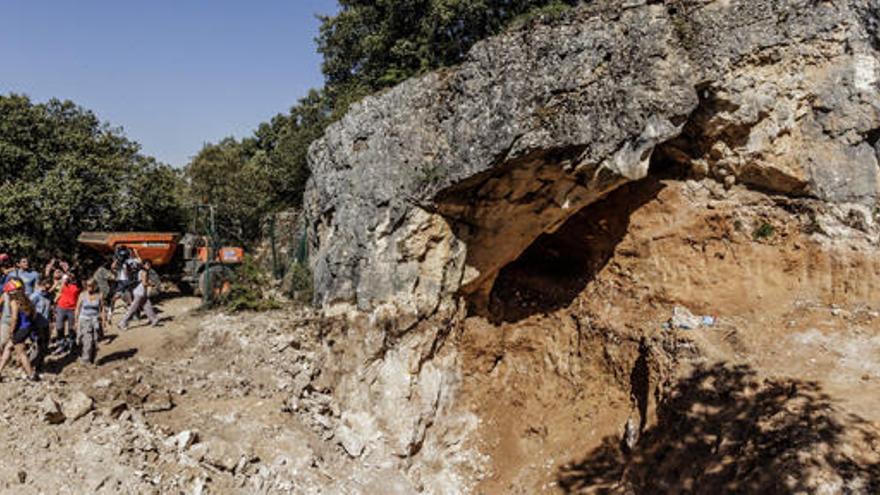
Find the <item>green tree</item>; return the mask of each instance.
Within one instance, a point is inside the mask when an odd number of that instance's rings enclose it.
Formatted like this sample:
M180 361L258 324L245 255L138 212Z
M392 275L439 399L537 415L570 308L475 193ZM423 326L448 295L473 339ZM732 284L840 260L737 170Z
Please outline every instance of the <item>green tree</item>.
M339 0L340 10L336 15L323 17L318 43L324 58L323 69L331 96L343 107L363 95L400 82L414 75L441 67L459 63L468 51L477 41L497 33L522 16L540 12L554 13L577 3L575 0Z
M285 115L279 114L269 122L260 125L253 136L240 141L228 137L215 144L206 144L186 168L186 175L193 199L216 206L218 230L227 240L250 244L258 240L261 234L261 220L271 213L293 206L301 206L303 193L309 174L307 159L308 146L322 134L329 120L330 108L323 94L314 90Z
M216 144L206 144L200 151L186 169L186 174L190 187L190 196L197 202L213 205L216 209L217 228L221 237L225 240L248 244L258 239L261 232L261 220L270 208L270 178L271 170L266 152L255 148L252 140L238 141L233 138L226 138Z
M138 144L125 138L121 131L101 122L94 114L68 101L52 100L43 104L35 104L25 95L0 95L0 222L0 249L40 256L70 253L78 249L74 239L84 230L179 229L182 211L174 191L180 186L172 169L140 154Z
M259 126L251 137L238 141L230 138L205 146L186 169L193 197L215 204L218 210L218 223L227 238L248 244L258 240L261 233L260 220L280 209L301 206L303 193L309 174L307 159L309 145L323 134L326 126L343 115L350 105L365 96L425 71L460 62L474 43L527 16L558 12L576 4L575 0L340 0L340 11L334 16L323 17L318 44L324 59L325 88L311 92L285 114L280 114Z
M332 108L324 94L313 90L309 95L298 102L287 115L277 115L270 123L261 125L254 134L253 143L257 149L264 152L267 162L268 172L267 177L270 182L267 188L270 194L269 203L273 208L283 208L292 204L299 205L302 201L302 196L309 174L307 159L308 146L322 135L326 126L329 122Z

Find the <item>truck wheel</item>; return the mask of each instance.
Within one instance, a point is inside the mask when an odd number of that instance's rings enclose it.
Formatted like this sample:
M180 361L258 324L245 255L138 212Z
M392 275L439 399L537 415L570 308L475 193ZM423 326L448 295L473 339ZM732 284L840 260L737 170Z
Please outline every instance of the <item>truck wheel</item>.
M213 266L203 272L199 279L199 292L203 295L207 292L208 284L208 277L210 277L210 283L212 299L216 300L226 295L230 292L233 275L232 271L228 268L224 266Z
M181 281L176 284L181 295L186 296L191 296L195 294L196 288L190 283Z

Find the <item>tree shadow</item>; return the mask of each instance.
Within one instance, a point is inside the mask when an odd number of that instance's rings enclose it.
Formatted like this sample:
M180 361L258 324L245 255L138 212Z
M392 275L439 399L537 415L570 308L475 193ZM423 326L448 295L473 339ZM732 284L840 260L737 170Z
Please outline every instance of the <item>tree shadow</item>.
M555 232L541 235L519 257L500 271L489 297L489 312L494 323L516 322L536 314L548 313L568 306L596 277L613 256L617 247L628 231L631 214L655 198L665 187L655 175L648 178L621 186L603 199L586 207L573 215Z
M666 401L658 407L658 424L645 431L633 452L625 454L620 447L618 437L609 437L583 460L563 467L558 474L559 485L566 494L587 493L613 494L620 493L814 493L823 489L836 493L880 493L880 464L875 446L880 439L876 431L864 419L835 410L829 397L817 383L790 379L760 381L749 366L722 365L701 366L679 383Z

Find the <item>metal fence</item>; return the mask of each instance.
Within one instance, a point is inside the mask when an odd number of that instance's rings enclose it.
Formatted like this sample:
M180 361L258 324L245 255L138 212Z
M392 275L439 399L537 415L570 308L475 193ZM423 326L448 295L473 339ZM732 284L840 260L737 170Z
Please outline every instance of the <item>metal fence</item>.
M279 214L274 214L268 219L267 230L271 253L271 272L276 280L282 280L295 263L306 267L308 260L308 233L304 223L300 217L291 225L288 221L284 228L279 229L278 222Z

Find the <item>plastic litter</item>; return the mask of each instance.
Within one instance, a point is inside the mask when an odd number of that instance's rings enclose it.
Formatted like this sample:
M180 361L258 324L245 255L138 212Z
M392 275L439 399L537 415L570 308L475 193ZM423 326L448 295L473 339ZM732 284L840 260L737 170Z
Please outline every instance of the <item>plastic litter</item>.
M691 313L688 309L681 306L674 306L670 324L673 328L689 330L699 327L701 323L701 319Z
M717 317L709 315L696 316L686 308L682 306L674 306L672 316L668 322L664 323L663 328L669 329L693 330L701 327L713 327L717 322Z

